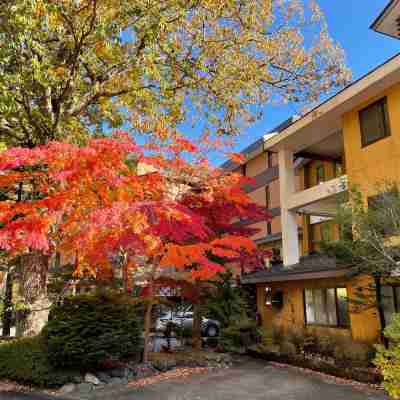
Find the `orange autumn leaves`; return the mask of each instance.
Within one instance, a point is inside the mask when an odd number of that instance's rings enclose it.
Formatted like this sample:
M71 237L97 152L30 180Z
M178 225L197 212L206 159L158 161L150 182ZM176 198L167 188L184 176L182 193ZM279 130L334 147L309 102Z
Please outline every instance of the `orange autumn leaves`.
M111 138L93 139L84 147L54 142L32 149L13 148L2 152L0 163L0 190L7 195L7 200L0 202L0 248L14 256L34 250L50 254L60 251L66 259L74 259L77 275L89 275L98 279L112 279L115 265L123 260L124 268L130 274L158 263L156 267L180 271L185 279L208 279L222 271L224 262L236 262L242 265L258 256L257 248L250 238L256 231L235 222L239 219L264 220L268 218L264 209L254 204L241 187L243 180L239 174L228 174L209 166L201 160L188 162L186 155L195 153L197 148L185 139L176 140L160 152L138 147L126 134L120 133Z

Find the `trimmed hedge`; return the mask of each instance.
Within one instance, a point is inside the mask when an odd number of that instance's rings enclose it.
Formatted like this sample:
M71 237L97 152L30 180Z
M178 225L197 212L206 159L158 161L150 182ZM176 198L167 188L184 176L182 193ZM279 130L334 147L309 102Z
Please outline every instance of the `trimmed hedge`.
M142 332L141 317L137 315L137 307L127 303L119 296L107 292L90 294L67 298L60 305L53 307L50 313L49 321L43 332L45 343L48 349L48 357L53 366L59 368L77 368L83 370L95 368L108 360L119 360L137 355L142 349Z
M37 336L38 337L26 338L0 344L0 378L8 379L23 383L41 387L57 387L71 381L73 375L63 371L56 371L51 365L47 357L47 352L41 337Z

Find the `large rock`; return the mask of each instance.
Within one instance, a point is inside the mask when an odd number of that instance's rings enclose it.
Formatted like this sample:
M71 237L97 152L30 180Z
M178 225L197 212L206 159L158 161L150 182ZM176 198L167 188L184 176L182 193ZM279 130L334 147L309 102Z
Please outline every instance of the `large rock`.
M96 373L96 375L100 380L101 381L107 384L111 380L111 376L106 372L102 371L100 371Z
M173 369L177 367L177 363L175 359L171 358L162 358L160 359L156 359L152 361L154 367L158 370L162 372L165 372L169 370Z
M95 385L99 385L101 383L99 379L94 375L90 373L86 373L84 379L85 382L88 383Z
M123 379L121 378L116 377L112 377L109 381L108 384L111 385L122 385L123 383Z
M116 369L112 369L109 373L111 376L112 377L121 378L125 378L128 376L129 372L130 371L126 368L114 368Z
M76 388L79 393L84 394L91 392L93 389L93 385L89 383L83 382L85 383L78 384Z
M139 364L133 368L135 374L138 379L145 378L155 375L157 372L157 370L149 363L145 364Z
M59 393L62 395L68 394L74 392L76 390L77 386L76 384L72 383L68 383L64 385L59 389Z

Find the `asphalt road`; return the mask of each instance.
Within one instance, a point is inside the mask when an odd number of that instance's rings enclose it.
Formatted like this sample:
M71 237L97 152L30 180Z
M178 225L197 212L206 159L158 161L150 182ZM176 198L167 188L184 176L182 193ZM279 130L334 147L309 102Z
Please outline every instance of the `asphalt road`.
M263 361L249 359L230 369L220 370L201 375L196 375L176 381L166 381L154 384L138 389L128 388L96 390L85 396L78 396L79 400L95 400L99 399L124 400L262 400L372 400L389 400L383 392L356 388L352 386L336 384L331 380L325 380L315 375L291 369L277 368ZM0 394L0 400L51 400L51 397L29 394L25 395L19 394ZM53 399L62 400L58 397Z

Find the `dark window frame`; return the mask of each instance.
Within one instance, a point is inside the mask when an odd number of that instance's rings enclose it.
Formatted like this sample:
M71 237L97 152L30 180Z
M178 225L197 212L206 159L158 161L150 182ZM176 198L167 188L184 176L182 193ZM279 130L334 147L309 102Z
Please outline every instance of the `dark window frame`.
M361 141L361 147L363 148L368 146L390 136L391 136L390 122L388 108L387 97L383 97L364 108L359 111L358 115L360 127ZM382 123L384 132L383 131L383 135L371 140L368 140L367 124L363 118L363 114L364 114L376 107L379 107L380 111L380 117L383 117Z
M338 294L338 289L345 289L347 294L347 288L343 286L335 286L337 287L317 288L303 288L303 300L304 320L305 326L316 326L328 328L346 329L350 329L351 325L349 309L347 309L348 317L348 324L343 323L340 319L339 309ZM307 322L306 296L306 290L319 290L317 289L326 291L329 289L335 289L335 308L337 324L325 324L317 322Z

